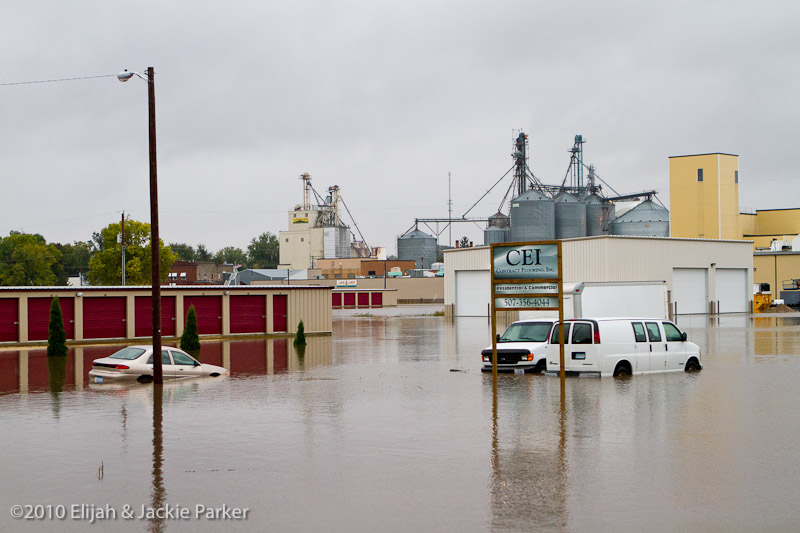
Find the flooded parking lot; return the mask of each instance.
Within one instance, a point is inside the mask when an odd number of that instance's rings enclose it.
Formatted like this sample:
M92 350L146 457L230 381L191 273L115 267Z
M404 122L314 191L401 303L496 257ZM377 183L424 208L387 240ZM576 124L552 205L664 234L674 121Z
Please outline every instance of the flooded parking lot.
M107 345L73 349L65 365L48 361L43 350L0 350L0 433L1 437L0 530L83 531L92 517L97 530L455 531L588 530L795 530L800 519L800 414L800 316L685 317L677 322L704 351L702 373L637 376L631 379L568 378L563 401L558 378L536 375L500 375L495 401L490 374L481 374L480 350L489 342L490 327L486 319L458 319L454 324L433 316L336 317L332 337L313 337L301 358L286 338L204 343L201 360L231 368L231 377L166 383L160 395L152 385L91 384L86 377L92 360L115 350ZM43 506L44 519L14 519L13 506Z

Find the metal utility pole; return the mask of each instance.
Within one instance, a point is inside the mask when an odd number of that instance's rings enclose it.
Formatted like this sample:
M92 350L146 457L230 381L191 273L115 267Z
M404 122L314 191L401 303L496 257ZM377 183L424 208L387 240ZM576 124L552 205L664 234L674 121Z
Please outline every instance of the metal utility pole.
M149 131L150 198L151 210L151 247L152 255L151 259L152 283L152 315L153 371L155 384L163 384L163 371L161 353L161 303L160 270L160 245L158 215L157 172L155 110L154 73L153 66L146 69L148 89Z
M449 221L448 226L449 233L448 238L448 245L452 244L452 206L451 181L451 174L452 173L448 172L448 217Z

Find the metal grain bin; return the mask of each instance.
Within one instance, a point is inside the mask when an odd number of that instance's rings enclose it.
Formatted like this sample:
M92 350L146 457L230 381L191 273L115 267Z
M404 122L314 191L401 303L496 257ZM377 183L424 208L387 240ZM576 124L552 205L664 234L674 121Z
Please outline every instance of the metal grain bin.
M437 261L437 252L436 239L432 236L425 233L416 229L398 238L397 242L398 256L399 260L412 260L416 261L418 268L430 268L433 263Z
M510 242L516 242L546 240L551 240L555 238L555 207L552 199L534 190L529 190L511 201L511 227Z
M488 246L494 243L498 243L509 242L508 238L510 234L510 228L505 227L503 228L491 226L484 230L484 245Z
M554 197L555 209L555 239L573 238L586 236L586 205L577 197L563 190Z
M510 218L506 215L499 211L497 213L489 217L488 222L489 227L506 228L510 226Z
M614 218L615 207L612 203L596 194L593 194L585 199L586 207L586 235L590 236L603 235L609 234L609 227L610 223Z
M655 203L651 200L645 200L635 207L613 220L610 226L611 234L616 235L642 236L669 237L669 211L665 208Z

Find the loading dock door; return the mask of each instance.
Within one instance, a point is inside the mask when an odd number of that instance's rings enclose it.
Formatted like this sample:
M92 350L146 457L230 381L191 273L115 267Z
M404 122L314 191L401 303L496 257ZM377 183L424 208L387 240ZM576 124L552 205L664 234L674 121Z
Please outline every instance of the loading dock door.
M704 314L708 312L708 294L707 269L673 268L672 300L676 305L677 314Z
M747 287L747 269L716 269L716 299L719 303L718 312L723 313L742 313L747 312L749 301Z
M490 271L455 271L455 316L488 316L489 312L490 296L490 282L491 280Z

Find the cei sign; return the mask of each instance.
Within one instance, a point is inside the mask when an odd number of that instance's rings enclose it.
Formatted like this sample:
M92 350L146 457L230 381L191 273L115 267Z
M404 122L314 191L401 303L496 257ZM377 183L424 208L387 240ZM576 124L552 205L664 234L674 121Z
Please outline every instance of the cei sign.
M494 280L510 280L559 279L558 264L558 244L544 244L528 243L526 244L492 246L493 276Z

